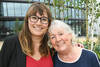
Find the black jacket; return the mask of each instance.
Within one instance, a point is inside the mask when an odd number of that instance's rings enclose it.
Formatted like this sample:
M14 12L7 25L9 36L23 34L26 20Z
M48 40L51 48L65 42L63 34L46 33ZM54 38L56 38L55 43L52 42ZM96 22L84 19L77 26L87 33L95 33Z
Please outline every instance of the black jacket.
M13 35L15 36L12 36L6 39L3 44L2 48L0 52L0 67L26 67L26 56L22 51L20 43L17 35Z

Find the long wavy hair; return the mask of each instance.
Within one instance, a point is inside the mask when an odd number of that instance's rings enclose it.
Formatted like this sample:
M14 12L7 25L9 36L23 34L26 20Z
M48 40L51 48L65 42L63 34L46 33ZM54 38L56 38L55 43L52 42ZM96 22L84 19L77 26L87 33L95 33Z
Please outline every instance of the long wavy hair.
M52 15L49 9L50 8L46 8L48 7L42 3L38 2L36 2L32 4L29 8L24 19L24 22L22 30L19 32L19 39L21 46L23 52L27 55L34 55L34 48L35 44L32 49L32 42L33 44L32 39L32 35L30 31L29 32L28 21L29 16L34 15L36 15L37 11L40 15L43 15L43 12L46 11L48 16L48 21L49 19L48 24L49 22L48 27L49 27L51 23L52 19ZM39 53L40 51L41 56L47 56L49 53L49 48L47 43L48 41L48 36L46 32L41 42L41 44L39 48Z

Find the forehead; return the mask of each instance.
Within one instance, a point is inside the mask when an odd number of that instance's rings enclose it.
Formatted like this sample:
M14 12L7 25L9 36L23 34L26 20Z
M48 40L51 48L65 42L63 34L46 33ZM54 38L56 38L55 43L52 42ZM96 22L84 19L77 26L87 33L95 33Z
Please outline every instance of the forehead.
M46 17L48 17L46 12L43 12L42 16L38 11L36 14L36 16L43 17L41 16Z
M54 30L53 28L49 34L51 35L54 34L64 33L65 32L63 28L54 28Z

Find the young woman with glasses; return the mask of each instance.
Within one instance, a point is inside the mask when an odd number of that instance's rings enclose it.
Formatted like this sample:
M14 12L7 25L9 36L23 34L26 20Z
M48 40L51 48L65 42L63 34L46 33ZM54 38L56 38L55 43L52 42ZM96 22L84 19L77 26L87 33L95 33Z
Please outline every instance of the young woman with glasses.
M10 37L5 40L2 48L0 52L0 67L53 67L52 59L51 58L48 45L47 44L48 39L47 34L48 28L50 25L52 20L52 16L50 10L46 7L47 6L41 3L37 2L35 3L33 3L29 8L24 19L24 24L22 30L18 33L20 34L16 35Z

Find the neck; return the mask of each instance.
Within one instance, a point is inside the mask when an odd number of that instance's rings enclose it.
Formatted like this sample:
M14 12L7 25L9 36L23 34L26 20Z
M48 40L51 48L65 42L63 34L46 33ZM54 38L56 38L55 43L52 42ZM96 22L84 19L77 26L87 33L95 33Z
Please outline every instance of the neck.
M41 37L39 36L32 36L33 45L34 44L40 44L40 43L43 38L41 35Z
M35 52L39 51L39 48L41 44L41 41L43 37L32 36L32 39L34 51L37 51Z
M71 50L70 48L70 51L66 51L68 52L61 54L62 53L58 53L59 58L63 60L64 61L72 62L77 60L76 59L80 57L81 53L80 49L76 49L78 48L73 46Z
M66 56L71 55L72 52L73 54L73 48L75 47L71 46L70 45L69 49L67 49L62 52L58 52L58 55L62 57L62 56Z

